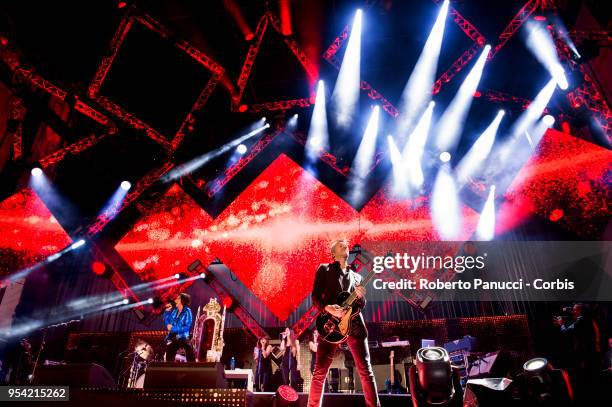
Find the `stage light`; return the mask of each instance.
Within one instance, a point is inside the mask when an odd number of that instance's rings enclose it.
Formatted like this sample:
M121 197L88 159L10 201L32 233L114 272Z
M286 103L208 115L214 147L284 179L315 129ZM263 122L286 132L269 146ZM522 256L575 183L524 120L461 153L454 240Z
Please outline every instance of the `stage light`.
M298 115L297 113L293 115L292 115L288 121L287 124L287 128L290 130L295 130L296 126L297 128L298 120Z
M354 159L351 170L357 177L364 178L367 174L372 166L376 149L376 144L378 133L380 110L380 108L377 104L372 110L368 123Z
M202 273L201 272L199 276L201 279L205 279L206 278L206 274L203 272Z
M329 143L325 95L325 86L323 81L319 81L317 89L315 106L314 107L309 130L305 147L305 149L307 164L312 164L319 156L322 150L328 149Z
M546 108L554 92L556 85L556 81L553 77L540 91L532 102L513 124L510 133L513 138L522 137L526 131L536 123Z
M73 250L78 248L84 245L85 244L85 240L83 239L81 239L71 245L71 249Z
M549 32L544 25L539 23L528 21L526 24L527 35L526 42L528 48L539 62L547 69L558 85L562 90L566 90L568 87L567 77L558 57L555 44L553 39Z
M422 160L426 144L430 129L435 101L429 102L428 107L419 120L415 128L410 135L402 153L402 160L407 169L409 180L412 187L417 190L420 189L424 182L424 178Z
M453 240L459 237L462 225L461 211L455 181L451 175L449 166L446 162L440 168L433 187L431 209L432 215L432 219L438 233L443 240Z
M539 357L528 360L523 366L524 383L528 400L525 401L540 403L547 405L558 405L563 406L568 405L572 405L573 399L573 391L567 374L564 370L556 369L545 358Z
M491 48L491 45L486 45L483 51L470 71L452 100L441 117L436 130L438 135L436 141L437 148L441 151L452 151L458 142L462 131L476 90L480 81L485 64Z
M42 175L43 173L42 169L38 167L35 167L31 169L31 175L35 177L38 177Z
M243 36L247 41L251 40L254 36L253 32L248 24L239 7L235 0L223 0L223 4L225 8L234 21L241 32Z
M410 368L409 373L410 392L412 396L414 406L433 406L437 405L452 406L462 406L462 390L458 378L458 373L457 369L452 367L448 352L443 347L428 347L419 349L416 354L416 364Z
M440 153L439 158L443 163L446 163L450 161L451 159L451 155L450 153L445 151L445 152Z
M127 299L125 299L121 302L124 304L128 304L129 302L129 300Z
M242 113L246 112L248 109L248 105L244 104L241 104L238 109L239 112Z
M281 23L281 32L283 36L288 36L292 34L291 13L290 4L290 0L279 0L279 12Z
M247 149L247 147L243 144L239 144L236 149L237 153L241 154L241 155L246 153Z
M527 372L536 373L540 372L547 367L548 363L547 359L543 358L535 358L526 362L523 366L524 371Z
M481 168L490 153L495 141L496 135L505 112L501 109L496 116L483 133L479 137L474 144L461 160L455 170L458 183L460 187L466 183L470 177L474 176L478 169Z
M355 14L350 36L332 95L332 106L336 114L336 122L338 126L346 129L351 125L355 113L355 109L359 99L360 85L360 67L362 12L359 8Z
M408 80L402 94L400 113L396 134L401 138L411 130L413 123L421 113L430 99L438 63L448 9L449 5L449 0L444 0L432 29L422 51Z
M495 235L495 224L496 220L495 207L495 187L496 186L492 185L489 190L488 196L482 211L478 222L477 227L476 233L479 240L484 241L489 241L493 239Z
M174 274L174 278L177 279L181 278L180 277L180 275L181 274L178 273Z
M551 115L545 115L542 119L543 123L550 127L554 125L555 122L555 118Z
M120 188L126 191L128 191L131 187L131 183L128 181L122 181L120 185Z
M94 261L96 262L93 262L91 268L94 274L98 275L99 276L103 276L106 272L106 265L103 263L98 261Z
M229 310L232 306L234 302L233 298L229 296L225 296L222 301L223 304L225 308Z
M227 143L215 150L206 153L185 163L179 165L161 177L162 182L166 183L171 182L200 168L215 158L233 149L247 140L271 127L269 123L260 126L258 122L258 126L244 135L237 138L232 141Z
M150 304L153 304L154 300L153 298L148 298L147 302Z

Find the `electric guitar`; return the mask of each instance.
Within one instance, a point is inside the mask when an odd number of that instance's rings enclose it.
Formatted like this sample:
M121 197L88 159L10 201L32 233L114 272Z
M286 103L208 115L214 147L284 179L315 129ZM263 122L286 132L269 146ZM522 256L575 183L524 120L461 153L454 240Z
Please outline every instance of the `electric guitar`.
M331 343L339 343L343 342L347 339L351 329L352 319L358 315L360 311L355 302L358 298L355 292L350 293L345 291L338 294L336 304L339 304L341 308L347 311L342 318L337 318L325 311L322 311L317 318L316 323L317 330L322 338ZM373 270L369 272L359 285L365 287L376 274Z

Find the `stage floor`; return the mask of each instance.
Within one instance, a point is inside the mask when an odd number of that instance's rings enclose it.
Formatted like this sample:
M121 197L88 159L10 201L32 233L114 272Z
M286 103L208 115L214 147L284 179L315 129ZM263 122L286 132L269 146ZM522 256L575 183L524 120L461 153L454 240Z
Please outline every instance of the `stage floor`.
M122 406L139 407L201 406L220 406L274 407L274 393L268 392L246 393L246 401L243 390L242 397L229 398L223 402L210 402L193 396L195 389L183 389L143 390L103 389L98 388L94 389L70 389L70 400L59 402L44 402L44 406L73 407L118 407ZM363 394L326 393L324 396L323 407L365 407ZM379 394L382 407L405 407L411 405L410 395L399 395ZM307 406L308 394L300 392L297 406L302 407ZM22 401L17 404L22 407L28 406L41 407L41 402L28 402ZM224 389L219 392L228 391Z

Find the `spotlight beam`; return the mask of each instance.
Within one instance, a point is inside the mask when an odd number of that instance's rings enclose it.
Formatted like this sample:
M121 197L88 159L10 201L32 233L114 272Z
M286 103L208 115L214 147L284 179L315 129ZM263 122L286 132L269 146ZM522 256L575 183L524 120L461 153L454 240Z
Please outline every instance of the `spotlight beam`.
M483 51L462 84L451 102L443 114L437 127L437 135L436 145L439 151L447 151L452 152L458 142L473 99L473 96L477 88L483 72L484 66L491 48L491 45L486 45Z
M491 151L501 122L504 116L505 112L501 109L496 116L483 133L479 137L457 166L456 173L457 181L460 187L464 185L470 177L474 175L484 162Z
M402 93L402 102L397 134L402 136L411 129L414 121L423 110L431 98L432 90L436 77L435 78L449 5L449 0L445 0L442 5L428 38Z
M431 124L435 102L431 101L419 120L415 128L410 135L402 153L402 161L407 170L410 184L413 188L418 189L423 185L424 180L422 160Z
M488 196L480 216L477 226L476 234L478 239L484 241L489 241L493 239L495 235L495 223L496 219L495 208L495 187L493 184L490 188Z
M319 81L317 89L316 98L307 139L305 146L307 164L313 164L319 156L322 150L325 150L329 148L329 138L326 109L325 86L323 81Z
M456 186L448 164L443 164L440 168L434 184L431 209L433 222L438 233L443 240L455 240L459 236L462 226L462 217L458 195Z
M337 125L343 128L348 128L353 120L355 109L359 99L360 85L360 64L361 42L362 11L358 9L355 14L348 44L343 59L332 95L332 105L336 113L336 121Z
M564 90L568 88L568 82L563 68L560 62L552 36L544 26L535 22L529 21L525 25L528 32L526 42L527 46L534 56L549 72L556 82L560 89Z
M270 127L269 122L236 139L218 148L199 157L178 166L163 176L161 180L166 183L171 182L196 170L203 166L213 159L236 147L252 137L264 131Z
M364 133L351 168L353 174L359 178L365 178L371 168L376 150L376 144L378 133L380 110L380 106L374 106Z

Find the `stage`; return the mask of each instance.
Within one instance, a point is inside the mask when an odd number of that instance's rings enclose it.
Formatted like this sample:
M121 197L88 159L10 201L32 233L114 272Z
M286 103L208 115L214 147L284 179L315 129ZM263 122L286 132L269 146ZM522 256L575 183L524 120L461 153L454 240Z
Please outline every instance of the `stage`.
M157 407L186 406L244 407L274 407L275 394L271 392L257 392L253 393L242 390L234 391L223 389L224 395L214 389L138 389L128 390L103 388L70 389L70 402L46 402L45 406L103 407L128 405L132 407ZM363 394L349 394L327 393L324 397L322 407L360 407L365 406ZM381 407L405 407L410 405L410 395L406 394L393 395L385 394L380 394ZM299 393L299 399L295 407L306 407L309 394ZM40 402L20 402L20 406L40 406Z

